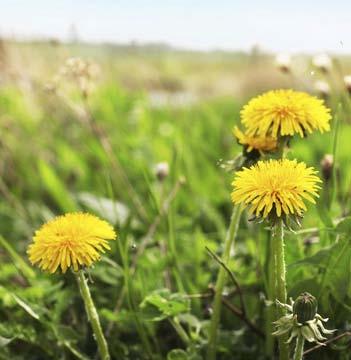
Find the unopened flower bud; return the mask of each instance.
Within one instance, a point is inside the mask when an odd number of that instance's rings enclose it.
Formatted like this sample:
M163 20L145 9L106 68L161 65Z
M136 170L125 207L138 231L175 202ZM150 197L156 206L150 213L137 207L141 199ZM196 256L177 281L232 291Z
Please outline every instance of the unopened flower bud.
M329 154L326 154L321 161L321 168L323 177L325 181L329 181L332 175L332 173L334 162L333 155Z
M308 321L313 320L317 312L318 303L317 302L316 298L307 292L305 292L298 296L293 305L293 314L297 316L297 321L302 324L303 324Z
M316 91L321 97L325 99L329 97L330 93L330 87L328 83L324 81L319 80L314 83L314 87Z
M156 177L157 177L159 181L163 181L169 174L169 164L166 162L161 162L157 164L156 163L155 171Z
M332 61L330 57L326 54L321 54L314 56L312 60L313 65L318 69L323 72L326 73L330 71L332 67Z
M347 75L345 76L344 77L344 83L347 90L350 95L351 93L351 75Z
M284 54L278 54L275 59L275 63L277 67L281 72L286 73L290 72L291 66L291 58L289 54Z

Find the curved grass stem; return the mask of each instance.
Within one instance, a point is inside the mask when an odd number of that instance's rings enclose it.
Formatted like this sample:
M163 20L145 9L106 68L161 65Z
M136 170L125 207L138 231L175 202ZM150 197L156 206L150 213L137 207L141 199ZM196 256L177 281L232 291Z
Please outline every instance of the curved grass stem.
M222 294L227 274L225 268L221 266L219 270L215 287L215 294L213 306L213 311L211 320L209 334L208 351L207 360L216 360L217 333L220 320L221 306ZM240 219L241 208L240 205L235 205L232 213L230 225L227 233L224 246L225 246L222 260L224 264L227 263L230 257L230 252L233 245L239 223Z

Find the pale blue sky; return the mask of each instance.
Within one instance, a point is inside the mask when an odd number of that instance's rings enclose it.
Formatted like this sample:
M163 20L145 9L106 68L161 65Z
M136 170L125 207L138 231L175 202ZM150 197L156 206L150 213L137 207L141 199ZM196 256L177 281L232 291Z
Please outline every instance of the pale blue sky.
M180 47L208 50L215 48L230 50L242 49L246 50L257 44L268 50L290 52L305 51L312 52L319 51L346 52L351 53L351 0L297 0L293 1L261 0L234 0L230 1L222 0L215 1L201 0L185 1L153 0L113 0L0 0L0 34L26 36L52 36L66 39L71 23L76 25L80 38L89 41L127 42L134 40L145 42L165 42Z

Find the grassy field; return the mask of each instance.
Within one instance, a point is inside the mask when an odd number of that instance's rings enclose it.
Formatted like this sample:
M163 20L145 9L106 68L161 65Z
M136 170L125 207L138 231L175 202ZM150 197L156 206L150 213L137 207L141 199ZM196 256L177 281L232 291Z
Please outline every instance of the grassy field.
M230 197L233 172L224 170L226 162L236 157L243 150L233 136L232 129L240 120L240 109L251 97L270 89L291 88L315 94L314 83L317 79L329 82L332 91L326 101L332 110L331 132L315 133L303 139L296 137L291 141L288 158L301 160L319 170L325 154L333 154L334 158L330 178L324 181L317 205L310 205L300 228L286 234L286 252L288 297L296 298L304 290L318 298L319 314L330 319L326 327L339 330L331 337L346 334L339 339L306 355L306 359L350 359L351 303L351 162L351 122L349 95L343 88L342 76L351 71L351 60L347 57L335 59L332 74L324 74L313 68L310 56L298 55L293 62L293 75L280 72L275 66L273 56L254 49L250 54L214 52L208 53L186 52L158 46L65 45L56 43L19 43L4 41L0 47L0 195L0 359L97 359L96 346L74 276L71 272L50 275L35 268L29 263L26 251L36 229L56 215L76 211L87 211L105 219L115 227L118 237L97 265L89 269L90 287L111 354L112 359L202 359L206 358L209 324L212 312L213 288L220 265L211 257L206 248L221 256L225 237L233 206ZM240 286L227 279L223 300L221 321L217 348L217 359L272 359L273 338L267 284L268 278L270 229L264 224L251 223L243 212L234 249L228 265ZM99 68L86 93L86 86L62 75L57 75L67 59L73 55L96 63ZM169 174L156 173L162 162L168 162ZM239 295L242 291L246 312L242 311Z

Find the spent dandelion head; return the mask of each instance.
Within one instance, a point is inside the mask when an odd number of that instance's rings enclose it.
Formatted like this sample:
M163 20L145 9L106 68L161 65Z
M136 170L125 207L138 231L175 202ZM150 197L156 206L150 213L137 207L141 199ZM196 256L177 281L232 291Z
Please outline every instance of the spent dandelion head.
M100 258L100 253L110 249L107 241L116 239L116 234L111 225L95 216L87 213L69 213L62 216L57 217L43 225L40 229L36 231L33 238L33 242L29 247L27 252L31 263L36 264L42 269L54 273L60 266L63 273L71 266L76 271L83 266L90 266Z
M273 90L252 99L244 107L241 112L241 121L246 128L249 135L254 136L270 136L276 138L278 137L291 136L297 133L302 137L307 133L312 133L315 129L322 132L330 130L330 122L331 118L330 111L324 104L324 101L306 93L290 90Z
M278 218L286 219L290 216L300 218L306 209L304 199L314 203L315 201L313 197L317 197L319 188L318 183L322 181L316 176L316 171L312 168L306 166L304 162L299 163L295 160L282 159L284 160L278 160L260 161L255 165L244 169L236 173L233 183L232 201L236 204L242 204L249 209L249 213L258 218L268 218L273 221Z
M95 63L84 60L78 57L72 57L67 59L62 67L60 68L59 73L60 76L73 80L78 86L84 97L88 96L93 88L94 81L98 76L100 71L99 66Z

